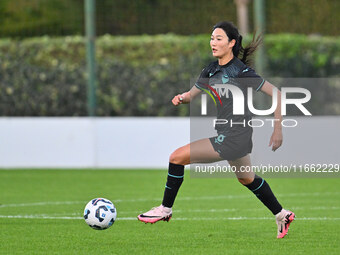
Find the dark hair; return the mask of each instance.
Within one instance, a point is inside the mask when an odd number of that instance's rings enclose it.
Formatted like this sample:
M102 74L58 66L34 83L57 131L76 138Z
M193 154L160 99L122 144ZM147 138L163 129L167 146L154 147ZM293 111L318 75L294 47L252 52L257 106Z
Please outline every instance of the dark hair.
M262 36L261 34L255 38L256 32L254 33L252 42L244 48L243 49L242 42L242 37L239 33L238 29L237 28L233 23L225 21L221 21L214 25L213 30L217 29L215 28L220 28L224 30L230 41L234 39L236 41L234 46L232 50L235 57L238 57L244 64L249 65L251 64L251 60L249 58L255 51L257 48L262 42Z

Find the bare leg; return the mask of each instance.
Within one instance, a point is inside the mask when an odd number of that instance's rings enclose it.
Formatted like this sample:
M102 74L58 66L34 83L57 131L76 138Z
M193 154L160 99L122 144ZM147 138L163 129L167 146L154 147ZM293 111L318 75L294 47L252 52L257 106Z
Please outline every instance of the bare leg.
M194 163L209 163L223 160L219 155L214 149L209 139L205 138L191 143L177 149L173 152L170 156L169 162L175 164L182 165L186 165Z
M247 155L241 158L234 160L231 161L231 160L228 161L230 165L236 167L236 175L240 183L244 185L247 185L253 182L255 177L255 175L252 171L248 172L241 172L241 166L245 167L249 167L250 170L251 164L250 156L248 153Z

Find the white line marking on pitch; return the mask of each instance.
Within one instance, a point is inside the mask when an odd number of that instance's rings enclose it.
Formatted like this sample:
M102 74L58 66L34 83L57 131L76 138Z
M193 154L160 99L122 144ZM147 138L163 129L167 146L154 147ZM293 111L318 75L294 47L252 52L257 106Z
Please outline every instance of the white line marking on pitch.
M196 220L202 221L211 220L211 221L216 220L272 220L275 218L271 217L219 217L215 218L203 217L194 217L192 218L174 218L173 220L185 221ZM82 217L67 217L65 216L61 217L57 217L29 215L0 215L0 218L15 219L46 219L67 220L79 220L84 218ZM340 220L340 218L318 217L304 217L302 218L296 218L296 220L309 220L326 221L331 220L329 221ZM121 218L117 218L117 220L137 220L137 217L119 217Z
M212 213L227 212L246 211L266 211L265 207L261 208L251 208L247 209L241 208L221 208L217 209L211 208L213 209L183 209L175 210L176 213L196 213L194 212L201 213ZM340 210L340 207L327 207L321 206L319 207L290 207L291 210L310 210L314 211L321 210ZM118 213L123 214L125 215L128 214L139 214L143 212L144 211L138 210L140 211L123 211Z
M248 209L240 208L212 208L210 209L179 209L174 211L177 213L213 213L234 212L255 211L264 211L267 209L263 208L252 208ZM76 216L80 214L75 212L71 213L72 212L68 213L64 213L42 214L33 214L34 218L60 218L64 217L68 218L73 219L72 216ZM319 207L291 207L292 210L309 210L313 211L322 210L340 210L340 207L329 207L321 206ZM141 213L144 211L138 210L140 211L134 210L136 211L119 211L120 216L121 215L136 215ZM28 218L32 216L30 215L26 215L24 216Z
M69 205L76 204L86 204L86 202L82 201L59 201L57 202L40 202L28 203L10 204L0 204L0 208L7 207L22 207L37 206L54 205L66 205L71 204Z
M37 202L29 203L7 204L0 204L0 209L6 207L21 207L53 205L74 204L82 204L86 205L87 201L58 201L54 202L48 201L50 202ZM182 200L186 201L187 200L210 200L227 199L250 198L252 197L251 194L247 194L243 195L238 195L216 196L212 196L190 197L179 197L175 200L181 201ZM313 196L336 195L340 194L340 192L317 192L313 193L294 193L282 194L278 194L277 197L296 197L294 196L300 197L305 196L303 197ZM126 202L134 202L157 201L161 201L161 196L160 198L138 199L112 199L113 203Z
M17 219L55 219L70 220L74 220L83 219L83 217L75 217L61 216L63 217L50 216L32 215L0 215L0 218Z

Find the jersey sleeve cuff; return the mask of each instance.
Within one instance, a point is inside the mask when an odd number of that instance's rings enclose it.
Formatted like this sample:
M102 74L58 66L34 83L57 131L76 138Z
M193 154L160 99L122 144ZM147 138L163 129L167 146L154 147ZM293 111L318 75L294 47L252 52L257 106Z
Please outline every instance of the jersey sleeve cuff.
M197 82L196 81L195 85L198 89L202 90L202 87L199 86Z
M264 78L256 90L257 91L259 91L262 87L265 82Z

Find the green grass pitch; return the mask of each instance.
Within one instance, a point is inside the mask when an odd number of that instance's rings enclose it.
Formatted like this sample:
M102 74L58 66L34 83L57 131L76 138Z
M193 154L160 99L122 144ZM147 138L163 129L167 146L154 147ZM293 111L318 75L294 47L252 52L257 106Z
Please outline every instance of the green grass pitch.
M288 236L280 240L276 239L276 225L273 216L256 198L253 194L234 179L207 179L190 178L190 172L186 171L184 181L173 209L173 218L168 222L159 222L152 225L139 222L136 218L138 214L160 204L164 189L167 172L163 170L0 170L0 254L186 254L340 254L340 179L271 179L267 180L282 205L296 213L296 220L292 223ZM111 200L116 206L118 214L117 220L110 229L102 231L94 230L87 226L82 217L84 206L91 198L104 197Z

